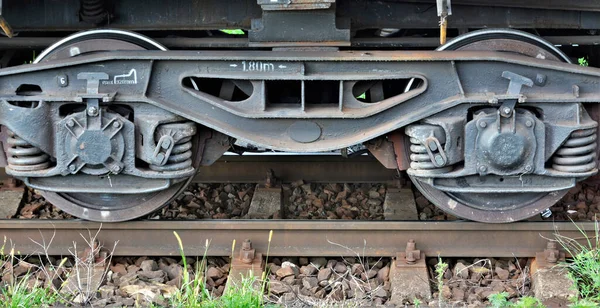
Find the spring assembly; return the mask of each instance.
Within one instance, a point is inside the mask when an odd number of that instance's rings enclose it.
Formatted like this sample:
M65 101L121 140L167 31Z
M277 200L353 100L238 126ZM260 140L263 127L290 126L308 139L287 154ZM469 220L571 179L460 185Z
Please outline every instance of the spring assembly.
M189 169L192 165L192 142L193 134L195 134L195 128L194 124L190 122L191 123L167 124L162 127L167 129L163 131L174 137L175 143L166 162L162 165L150 165L150 169L157 171L175 171Z
M90 23L94 24L98 24L102 23L107 20L108 14L105 4L105 0L80 0L80 16L81 20Z
M406 133L410 138L410 158L411 162L409 167L415 171L423 171L429 173L441 173L451 171L454 167L446 165L446 157L444 153L445 141L445 135L441 127L436 125L422 124L407 126ZM428 146L431 153L428 152L428 148L425 146Z
M7 157L8 167L16 171L33 171L45 169L49 167L49 156L43 152L38 148L33 146L23 139L16 135L12 131L8 131L9 136L7 140L8 147L6 151Z
M574 173L580 173L592 171L596 166L597 133L597 128L589 128L591 129L586 129L574 131L563 145L558 149L553 157L553 163L552 168L558 171Z
M447 172L452 170L452 166L441 167L441 168L434 165L430 158L424 145L420 143L418 139L410 137L410 144L411 142L410 149L411 153L410 158L411 162L410 167L415 170L426 170L432 172Z

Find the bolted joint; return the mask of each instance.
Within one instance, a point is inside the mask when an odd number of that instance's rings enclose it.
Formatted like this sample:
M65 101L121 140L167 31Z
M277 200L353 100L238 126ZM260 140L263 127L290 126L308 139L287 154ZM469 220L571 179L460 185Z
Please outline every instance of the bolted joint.
M98 108L94 106L92 106L87 109L87 114L90 116L97 116L99 112L98 113Z
M252 248L252 242L248 239L247 239L242 242L242 245L239 258L241 262L247 264L251 264L255 258L255 253L256 253L255 249Z
M556 242L552 241L548 241L547 246L544 252L545 261L549 263L556 264L560 256L559 255L559 250L558 250Z
M407 243L405 251L405 262L408 264L414 264L419 260L421 255L421 251L416 249L416 244L414 239L410 239Z
M267 172L266 176L265 187L268 188L274 187L276 184L276 180L274 172L271 168Z

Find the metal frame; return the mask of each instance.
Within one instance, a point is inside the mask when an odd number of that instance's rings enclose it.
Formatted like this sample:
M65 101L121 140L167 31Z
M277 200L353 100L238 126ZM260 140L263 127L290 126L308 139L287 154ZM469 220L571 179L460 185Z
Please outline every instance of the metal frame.
M572 187L576 180L597 173L596 167L582 171L562 172L546 168L545 164L575 131L595 128L598 124L590 119L580 104L600 102L600 70L592 68L502 53L457 51L432 52L339 52L319 51L255 52L249 51L191 52L163 51L116 51L0 70L0 123L32 146L56 158L56 167L42 170L7 170L14 176L37 178L76 173L69 160L75 140L66 142L70 120L95 118L89 110L118 104L130 106L135 116L130 122L116 114L109 116L125 123L126 150L133 151L133 140L137 140L136 157L152 164L162 141L149 142L157 125L174 119L189 120L224 134L261 147L282 151L306 152L335 150L367 141L420 121L444 129L434 138L441 160L434 159L438 153L428 153L432 160L444 172L423 173L413 167L408 173L445 191L473 193L494 191L488 184L479 187L474 181L466 188L460 185L471 176L491 174L502 175L528 174L532 184L527 184L526 191L545 192ZM520 130L516 137L525 139L527 155L511 166L501 167L507 153L483 157L479 152L491 146L474 140L496 135L491 127L504 131ZM382 96L370 103L358 101L354 87L361 82L374 83L398 78L407 82L417 77L423 81L418 88L387 97ZM144 178L141 191L155 191L171 185L157 180L189 177L196 169L190 168L170 172L137 169L132 151L123 160L122 174ZM187 86L184 80L191 78L218 78L226 80L251 82L252 89L242 86L249 97L240 101L228 101L205 92L197 85L206 79L191 80ZM307 82L329 82L338 85L338 105L311 104L305 97L304 89ZM282 81L298 84L298 104L280 104L268 100L269 82ZM28 180L34 187L57 191L82 190L59 177L53 180ZM475 118L464 126L471 107L488 108L493 112ZM60 107L68 104L81 105L85 111L61 116ZM16 93L21 86L33 84L42 91L31 96ZM521 191L521 186L507 180L501 191ZM525 107L541 110L539 119L530 112L521 110ZM450 169L451 163L466 161L463 168ZM92 157L92 163L104 162L104 156ZM484 120L489 125L485 129L475 125ZM114 145L113 150L123 151L123 146ZM98 187L103 192L110 191L109 187ZM124 189L122 193L130 193L132 189ZM146 141L140 147L139 138ZM417 142L427 145L426 139ZM483 171L482 164L490 168ZM544 79L543 83L531 81Z
M136 70L138 80L136 84L100 83L99 90L105 93L118 93L111 103L148 103L226 134L260 146L277 150L300 152L334 150L369 140L460 104L496 106L504 99L519 99L529 105L541 103L600 103L600 69L540 60L498 53L470 52L246 52L235 51L204 52L200 55L194 52L163 51L159 52L143 51L138 52L113 52L78 57L65 61L8 68L0 71L0 121L20 136L48 153L54 153L55 146L45 120L51 110L47 101L76 102L76 97L85 91L87 84L75 76L82 72L107 72L110 77ZM351 108L355 98L346 94L336 108L316 106L312 111L300 112L293 108L277 109L278 118L269 113L254 115L229 112L225 103L221 105L192 95L180 84L183 78L191 76L212 76L220 78L242 79L260 83L270 80L336 80L346 82L361 80L377 80L397 76L399 72L407 72L405 77L418 76L427 81L426 90L413 98L401 97L391 105L383 108L370 107L359 109ZM509 81L501 77L506 70L532 79L541 74L548 77L544 85L524 88L519 95L506 95ZM266 72L244 72L241 66L244 60L281 65L287 67ZM18 96L14 92L18 86L36 81L43 91L42 95ZM264 94L259 91L249 99L235 104L241 106L248 104L264 105ZM41 102L37 108L29 109L15 108L9 101ZM308 132L318 137L312 140L294 140L291 134ZM69 86L60 87L55 78L67 75Z

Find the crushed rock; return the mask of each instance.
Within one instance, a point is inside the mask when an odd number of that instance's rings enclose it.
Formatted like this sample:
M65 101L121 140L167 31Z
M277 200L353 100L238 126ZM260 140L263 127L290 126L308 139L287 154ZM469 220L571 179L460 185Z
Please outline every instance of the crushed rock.
M269 298L272 302L286 306L320 306L326 304L333 304L342 302L355 304L359 307L383 305L387 302L390 296L389 268L391 260L387 258L320 258L308 258L308 262L300 262L299 258L273 258L267 265L269 284ZM288 271L285 276L280 274L283 268L298 268L298 271Z

